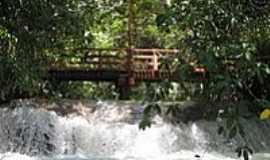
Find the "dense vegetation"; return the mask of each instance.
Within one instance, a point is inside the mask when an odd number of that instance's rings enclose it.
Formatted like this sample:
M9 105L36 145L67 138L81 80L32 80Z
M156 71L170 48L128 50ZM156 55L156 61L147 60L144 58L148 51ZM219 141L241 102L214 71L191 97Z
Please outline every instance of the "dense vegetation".
M268 82L270 78L269 56L270 52L270 3L266 0L138 0L132 10L136 13L134 19L136 26L134 36L135 46L142 48L179 48L182 53L171 60L177 62L176 67L179 78L177 83L166 82L159 84L142 84L133 91L132 99L142 99L146 101L200 99L200 101L212 102L222 104L227 117L231 117L227 123L234 134L238 129L241 134L241 127L236 122L240 115L247 116L243 111L250 111L256 114L266 107L270 106L270 86ZM82 82L64 82L46 81L42 79L47 66L51 62L64 56L72 57L75 53L68 53L58 52L66 48L75 48L86 47L90 48L127 47L127 42L128 0L38 0L34 1L28 0L0 0L0 103L16 98L37 96L77 98L117 98L117 93L113 84ZM187 71L191 65L206 67L208 73L206 82L188 82ZM149 108L155 108L159 111L158 106L153 105ZM172 107L169 112L178 111ZM163 63L172 63L168 61Z
M134 21L136 25L134 36L135 46L143 48L180 48L182 53L173 59L178 61L177 68L179 76L178 86L167 81L163 84L143 84L135 90L133 98L138 99L149 97L155 97L154 101L162 99L172 100L200 98L204 97L207 101L222 102L228 101L235 103L247 101L258 107L250 108L255 112L268 104L270 86L268 82L270 71L268 57L270 47L269 32L269 5L267 1L261 0L238 0L234 1L208 0L140 0L132 7L135 14ZM29 0L17 0L13 1L3 0L0 4L0 50L1 54L0 61L0 84L1 88L0 95L0 100L4 101L18 97L45 96L52 96L96 98L116 98L117 94L115 90L109 93L104 90L116 88L111 84L79 83L62 83L42 80L46 66L54 59L58 59L62 56L72 57L74 53L66 53L60 52L62 48L98 47L102 48L113 47L127 47L127 29L128 1L122 0L117 1L107 0L100 1L94 0L40 0L33 2ZM186 72L191 64L207 68L208 74L207 81L197 83L188 83Z
M160 84L143 84L136 88L133 95L133 99L142 99L155 101L160 100L177 100L202 98L207 101L218 102L230 102L236 104L248 101L252 107L250 109L255 112L268 105L270 86L268 82L270 71L268 57L270 47L269 30L269 2L262 0L238 0L234 1L208 0L138 0L132 8L135 13L134 22L136 26L134 33L134 46L142 48L178 48L183 52L172 60L176 63L179 77L178 85L167 82ZM54 1L46 0L40 0L33 2L29 0L17 0L13 1L3 0L0 4L0 50L1 54L0 81L0 100L4 101L18 97L45 96L59 96L73 98L83 97L88 98L117 98L117 93L113 84L99 84L87 82L79 83L70 82L66 83L42 80L46 67L51 62L64 56L72 57L75 53L64 53L63 48L74 48L87 47L91 48L126 47L127 41L128 1L122 0L115 1L109 0L58 0ZM191 64L205 67L208 72L207 81L196 83L188 82L187 71ZM163 63L172 63L168 61Z
M56 47L62 47L70 44L75 45L83 45L89 42L89 37L85 37L83 32L91 25L91 19L87 19L92 12L94 7L90 1L86 3L82 1L73 1L65 0L49 1L45 0L31 1L19 0L13 1L5 0L0 2L0 49L1 55L0 59L1 63L0 72L0 84L1 88L0 97L1 101L18 97L27 97L39 94L44 82L41 81L42 72L46 64L49 52L47 52L48 49Z

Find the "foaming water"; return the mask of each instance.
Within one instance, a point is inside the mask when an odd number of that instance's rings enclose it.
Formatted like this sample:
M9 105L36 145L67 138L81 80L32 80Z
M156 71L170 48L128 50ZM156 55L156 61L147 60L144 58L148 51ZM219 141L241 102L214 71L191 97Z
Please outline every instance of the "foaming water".
M0 112L0 160L100 160L236 160L234 152L235 143L227 142L217 134L217 124L213 122L200 121L195 123L181 124L177 127L173 125L165 123L159 116L155 117L152 127L143 131L138 129L138 122L141 117L141 112L143 108L139 105L131 107L131 104L120 104L113 102L98 102L90 112L81 114L68 114L64 116L60 116L53 111L49 111L35 107L31 107L27 104L21 102L20 106L14 109L2 108ZM269 154L259 154L255 160L263 160L269 158ZM257 139L260 145L263 137L259 137L262 139ZM262 146L266 147L268 143L265 142ZM75 106L83 106L80 103Z

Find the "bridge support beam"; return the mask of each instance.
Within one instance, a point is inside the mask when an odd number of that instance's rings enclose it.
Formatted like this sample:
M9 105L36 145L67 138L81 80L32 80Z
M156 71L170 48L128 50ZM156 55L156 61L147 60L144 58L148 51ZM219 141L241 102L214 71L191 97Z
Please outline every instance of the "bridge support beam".
M128 75L120 75L119 80L118 78L117 86L119 93L119 99L122 100L129 100L130 98L131 87L135 85L135 81L133 77L129 77Z
M129 100L130 98L131 87L129 86L119 86L119 99L122 100Z

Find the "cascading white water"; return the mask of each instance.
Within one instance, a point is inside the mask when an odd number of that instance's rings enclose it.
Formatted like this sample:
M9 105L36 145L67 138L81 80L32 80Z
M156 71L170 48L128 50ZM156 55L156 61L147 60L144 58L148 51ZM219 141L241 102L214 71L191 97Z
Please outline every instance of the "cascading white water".
M138 122L141 117L141 112L144 108L137 105L127 103L105 102L98 102L89 112L85 111L90 108L81 104L82 103L71 104L77 108L76 113L71 113L64 116L57 115L54 111L49 111L28 103L20 102L15 109L4 108L0 109L0 160L64 160L232 160L236 159L234 151L236 144L225 142L223 138L217 135L217 123L202 121L186 124L181 124L177 127L166 123L159 117L155 117L154 124L151 128L144 131L138 129ZM253 145L266 150L270 143L269 135L257 132L253 137ZM265 123L263 127L256 127L256 124L247 124L248 127L262 128L263 131L270 131L269 123ZM260 159L270 159L270 156L266 154L260 154ZM254 131L247 135L251 137ZM260 134L260 137L255 137Z

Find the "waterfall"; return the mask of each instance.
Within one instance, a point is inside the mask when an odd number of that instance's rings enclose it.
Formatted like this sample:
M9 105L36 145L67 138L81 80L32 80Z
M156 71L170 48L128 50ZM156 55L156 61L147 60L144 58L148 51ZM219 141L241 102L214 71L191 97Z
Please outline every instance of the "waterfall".
M143 131L138 129L138 123L142 117L143 106L138 103L124 102L87 102L83 103L79 101L75 102L66 101L62 104L54 103L39 103L28 100L23 101L18 101L12 105L16 107L5 106L0 109L0 160L47 160L51 159L60 160L233 160L237 159L234 151L237 146L248 142L257 152L264 152L268 150L270 145L270 133L270 122L259 123L254 121L243 121L247 135L246 139L238 137L233 141L228 141L217 134L217 123L203 120L186 124L182 123L176 126L165 122L158 115L154 118L152 127ZM269 154L263 153L252 159L270 159Z

